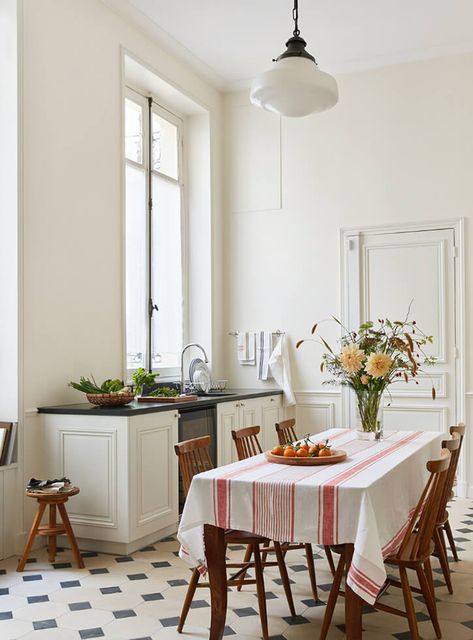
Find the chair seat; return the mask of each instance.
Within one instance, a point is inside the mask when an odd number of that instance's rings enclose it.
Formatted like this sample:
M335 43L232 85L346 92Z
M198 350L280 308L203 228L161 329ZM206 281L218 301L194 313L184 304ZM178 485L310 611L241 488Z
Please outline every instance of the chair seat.
M397 552L389 556L385 560L385 564L398 565L413 566L424 563L433 553L435 546L433 540L430 541L429 548L425 555L419 555L414 559L410 557L414 545L418 534L414 531L410 536L401 556L397 556Z
M249 543L247 544L256 543L262 544L265 543L269 543L269 539L250 532L242 531L231 529L227 529L225 532L225 542L228 543L242 544Z

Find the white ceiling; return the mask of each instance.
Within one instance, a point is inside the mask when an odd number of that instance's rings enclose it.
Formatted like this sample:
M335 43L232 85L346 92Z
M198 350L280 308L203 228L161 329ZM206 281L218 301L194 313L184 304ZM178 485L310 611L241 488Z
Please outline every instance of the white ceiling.
M412 60L473 50L473 0L299 0L299 9L301 34L308 43L307 49L315 56L321 68L336 73L363 69ZM156 37L222 88L234 88L244 84L257 73L269 67L272 59L283 51L285 42L292 32L292 0L127 0L155 32Z

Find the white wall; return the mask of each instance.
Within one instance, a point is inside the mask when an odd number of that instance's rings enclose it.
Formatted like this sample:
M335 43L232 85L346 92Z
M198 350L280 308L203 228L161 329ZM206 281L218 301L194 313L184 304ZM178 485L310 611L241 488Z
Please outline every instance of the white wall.
M18 157L17 150L18 128L17 108L18 90L17 75L18 71L17 56L17 0L4 0L0 5L0 237L0 417L0 421L16 421L18 417L18 227L17 220L18 198Z
M339 396L323 386L319 369L320 351L308 344L296 352L295 341L307 336L314 322L340 312L339 228L465 217L467 254L467 391L473 391L471 370L472 344L470 339L473 317L468 313L469 291L473 268L468 249L471 245L473 206L473 84L468 81L473 71L473 54L468 54L400 65L339 77L340 103L328 112L301 119L282 119L280 132L276 116L261 112L254 116L245 93L228 94L225 107L226 156L226 305L225 330L280 329L288 332L295 386L303 411L319 424L340 424ZM234 385L251 388L258 384L255 369L237 365L234 338L227 337L226 368ZM325 333L334 341L338 333L335 327ZM279 208L278 193L282 193L282 204Z
M121 45L209 108L213 119L218 120L220 95L155 45L98 0L41 0L24 0L23 64L24 68L23 124L24 128L24 220L25 408L32 408L41 404L79 401L79 395L65 386L69 380L91 372L98 378L123 373L122 193L121 126ZM218 136L213 141L218 163Z

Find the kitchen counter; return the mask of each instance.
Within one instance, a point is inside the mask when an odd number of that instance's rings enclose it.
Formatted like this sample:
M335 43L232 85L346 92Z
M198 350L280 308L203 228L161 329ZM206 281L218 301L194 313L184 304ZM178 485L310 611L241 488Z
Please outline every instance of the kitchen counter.
M214 418L208 429L215 445L216 465L233 463L237 457L231 431L253 425L260 425L260 441L264 450L271 449L277 441L275 424L284 418L281 389L230 389L225 392L234 395L201 396L195 401L173 403L133 404L123 407L98 407L87 403L38 408L45 455L44 463L47 477L69 477L80 489L80 494L74 498L69 514L80 548L102 552L126 555L175 532L179 521L179 484L178 461L173 446L183 438L193 437L193 423L196 437L203 435L202 420Z
M214 395L199 396L198 400L192 401L169 403L140 403L136 401L124 406L118 407L104 407L86 403L52 406L39 407L37 412L47 414L79 415L116 416L133 416L143 414L174 410L188 410L194 408L199 408L209 406L214 406L222 402L230 402L282 394L282 390L278 389L257 390L253 389L230 389Z

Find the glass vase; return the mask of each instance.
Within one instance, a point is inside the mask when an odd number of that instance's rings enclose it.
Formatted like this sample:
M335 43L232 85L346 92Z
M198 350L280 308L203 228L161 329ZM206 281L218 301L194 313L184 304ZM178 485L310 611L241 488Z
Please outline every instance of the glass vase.
M364 439L369 440L373 439L380 440L383 436L382 405L382 391L367 391L365 393L357 394L357 406L360 419L360 424L359 435L360 439Z

